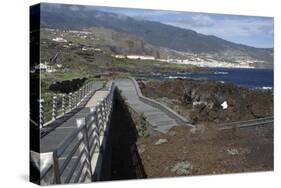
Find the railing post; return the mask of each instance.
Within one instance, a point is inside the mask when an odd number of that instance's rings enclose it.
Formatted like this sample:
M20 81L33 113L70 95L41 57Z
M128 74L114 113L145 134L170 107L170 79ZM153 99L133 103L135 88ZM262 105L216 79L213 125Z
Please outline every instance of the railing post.
M59 167L59 158L57 154L57 150L56 149L53 153L53 161L54 171L54 175L55 183L57 184L61 184L61 177Z
M104 127L105 127L107 123L106 116L107 115L106 110L106 103L105 98L102 102L103 111L103 115Z
M96 134L98 138L97 140L98 146L98 150L97 152L101 151L100 150L100 141L99 137L100 137L99 129L98 120L97 111L96 107L92 107L91 109L90 107L91 121L93 121L92 126L91 124L92 128L92 129L96 129Z
M39 116L40 114L39 124L40 128L42 128L44 124L44 99L40 99L39 102L39 114L40 112Z
M100 133L100 126L98 114L98 105L97 107L96 105L95 110L93 115L95 119L95 123L96 129L98 131L96 131L98 139L98 148L99 148L98 152L102 152L101 144L99 143L101 143L100 138L101 134Z
M86 123L86 118L82 117L84 118L80 118L76 119L77 128L80 130L79 135L79 137L83 139L84 146L86 153L86 160L88 165L88 169L87 169L89 173L91 176L92 178L93 172L92 174L91 160L89 144L88 131ZM80 152L82 152L81 150Z
M57 97L55 94L52 99L52 120L55 120L56 119L57 111Z
M104 106L105 116L105 120L107 126L108 118L108 108L107 101L108 103L107 98L109 97L106 96L104 100Z
M62 109L64 115L66 111L65 98L65 94L62 94Z
M104 130L105 127L104 125L103 110L102 103L100 102L98 106L98 110L99 114L98 112L99 119L100 133L102 133L103 136L105 132L105 128Z
M82 86L80 89L81 94L80 101L82 101L84 97L84 93L83 90L84 90Z
M71 91L68 95L68 102L69 110L73 109L72 108L72 94Z
M81 96L80 101L82 101L84 97L84 89L83 88L85 87L82 87L81 90Z
M83 86L82 91L83 89L83 98L82 96L83 100L87 93L86 90L86 86L87 85Z
M98 101L96 108L96 124L98 129L99 135L100 138L101 134L100 135L101 131L102 127L101 128L102 124L100 121L100 104Z
M76 106L79 106L77 104L79 103L80 99L80 90L79 88L76 92Z
M76 92L73 92L72 99L73 104L72 108L73 110L76 106Z
M75 94L75 107L79 106L78 105L79 98L78 91L76 91Z
M40 153L30 150L30 161L33 165L39 172L40 174L40 185L49 185L54 184L55 180L55 172L53 171L54 169L53 152L44 153Z

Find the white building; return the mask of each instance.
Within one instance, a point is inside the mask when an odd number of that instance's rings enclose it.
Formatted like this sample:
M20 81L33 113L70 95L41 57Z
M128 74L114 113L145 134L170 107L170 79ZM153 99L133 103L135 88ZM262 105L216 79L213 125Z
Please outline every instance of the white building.
M63 37L58 37L51 39L56 42L67 42L67 40L62 38Z
M35 66L35 68L36 70L47 71L48 67L46 63L40 63L40 64Z
M134 59L149 60L155 60L155 57L153 56L149 56L135 55L127 55L127 58L130 59Z
M50 72L48 73L52 72L56 72L56 69L52 67L54 66L47 65L49 64L45 61L44 63L40 63L40 64L35 66L35 70L39 70L43 72Z
M124 55L111 55L114 57L119 59L123 59L127 57Z

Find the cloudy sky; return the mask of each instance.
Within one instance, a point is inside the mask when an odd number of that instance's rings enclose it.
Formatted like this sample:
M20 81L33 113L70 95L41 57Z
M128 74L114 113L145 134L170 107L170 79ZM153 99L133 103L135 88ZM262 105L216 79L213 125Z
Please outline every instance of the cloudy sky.
M267 17L242 16L217 14L199 13L187 12L165 11L154 10L136 9L116 8L94 7L100 10L110 12L126 15L134 18L161 22L167 24L182 28L191 29L203 34L210 35L214 35L227 40L238 43L256 47L260 47L271 48L274 46L273 37L273 30L274 23L273 18Z

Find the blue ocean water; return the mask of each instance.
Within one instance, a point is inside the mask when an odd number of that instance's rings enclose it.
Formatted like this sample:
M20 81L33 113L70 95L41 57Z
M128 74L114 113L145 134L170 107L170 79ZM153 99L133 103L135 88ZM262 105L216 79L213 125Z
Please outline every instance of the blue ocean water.
M193 72L195 73L186 72L188 73L182 72L167 74L156 74L152 76L148 76L151 78L158 79L167 79L184 78L203 79L218 80L223 81L227 83L232 83L239 86L244 87L256 89L273 89L274 83L274 73L273 69L258 69L236 68L208 68L212 71L210 72Z

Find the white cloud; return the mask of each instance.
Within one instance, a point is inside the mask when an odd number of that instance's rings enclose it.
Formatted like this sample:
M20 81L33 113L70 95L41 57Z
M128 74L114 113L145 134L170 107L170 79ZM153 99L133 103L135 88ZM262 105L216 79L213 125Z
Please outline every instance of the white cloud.
M198 28L204 27L208 27L212 26L215 22L215 20L214 20L209 16L201 14L197 14L190 17L182 17L176 18L173 22L171 19L168 23L167 21L166 23L178 25L182 25L184 27L200 27Z
M218 19L216 20L209 16L200 14L199 15L195 15L190 18L183 19L181 18L174 21L165 22L165 24L173 25L179 27L184 28L191 29L203 34L221 36L225 37L234 36L248 36L253 34L264 33L264 32L271 33L273 32L273 19L257 19L253 18L235 19Z

